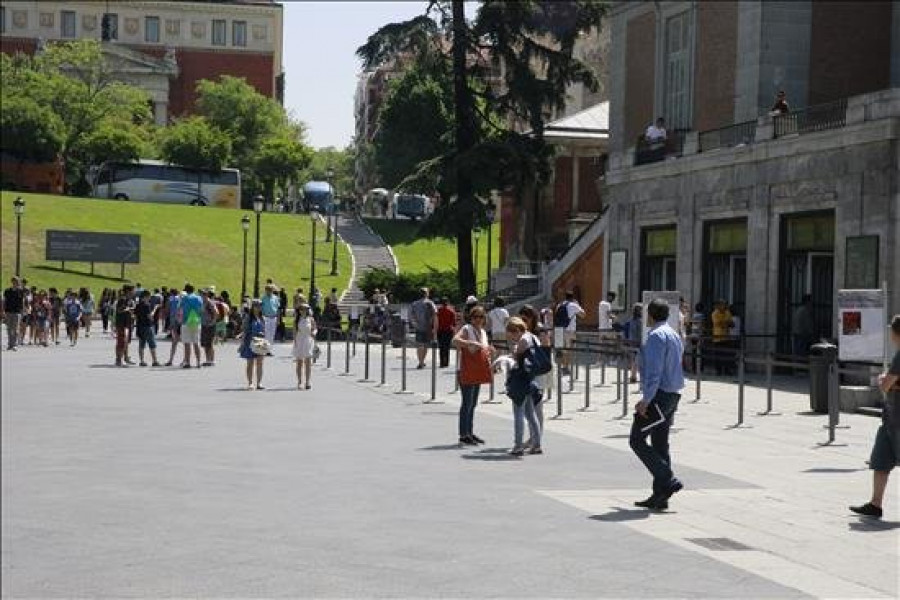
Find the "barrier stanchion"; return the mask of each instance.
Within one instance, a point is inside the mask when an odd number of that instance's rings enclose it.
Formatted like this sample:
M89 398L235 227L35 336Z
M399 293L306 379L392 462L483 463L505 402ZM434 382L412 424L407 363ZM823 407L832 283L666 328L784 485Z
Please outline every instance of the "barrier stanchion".
M407 346L408 348L406 323L404 321L403 326L403 337L401 351L401 388L398 393L403 394L411 393L407 390Z
M696 388L695 399L690 403L696 403L701 401L701 388L703 369L702 359L703 361L702 353L700 349L701 341L698 339L694 349L696 368Z
M765 358L765 370L767 394L766 410L762 412L756 413L760 416L773 415L773 355L771 352L767 352Z
M369 377L370 375L370 351L369 332L365 330L363 334L364 338L364 378L359 382L366 383L370 383L371 381Z
M332 329L328 327L327 332L327 338L326 361L326 368L330 369L332 365Z
M353 331L352 350L352 355L355 359L356 353L357 355L356 349L359 331L359 324L354 330L351 325L348 325L348 336L352 330Z
M825 445L834 443L836 439L835 431L837 427L839 418L839 388L837 382L838 376L836 363L832 362L828 368L828 425L826 426L829 432L829 438Z
M382 386L386 385L386 371L387 349L387 338L383 331L381 337L381 364L380 381L380 385Z
M737 358L738 378L738 419L735 427L742 427L744 423L745 386L746 382L746 370L743 343L742 343L738 350Z
M432 341L431 344L431 389L430 402L436 402L437 373L437 354L438 346L436 341Z
M622 378L622 417L623 418L628 418L629 401L628 403L629 387L628 385L629 381L628 375L626 372ZM622 356L623 357L622 364L627 364L630 358L627 349Z
M344 376L348 376L350 371L351 346L350 337L350 332L349 327L345 339L345 367L344 372L340 375Z
M591 380L591 369L589 364L585 364L585 394L583 411L588 411L590 408Z
M623 364L622 351L619 349L619 353L615 355L616 377L615 385L616 389L616 398L609 404L616 404L620 402L622 397L622 390L623 370L624 366Z
M563 412L563 403L562 380L562 369L557 365L557 411L556 418L561 417Z

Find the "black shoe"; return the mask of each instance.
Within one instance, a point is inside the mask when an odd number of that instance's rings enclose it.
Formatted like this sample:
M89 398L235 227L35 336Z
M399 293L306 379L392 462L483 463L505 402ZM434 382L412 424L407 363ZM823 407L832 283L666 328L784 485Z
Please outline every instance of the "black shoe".
M658 501L658 497L654 494L645 500L639 501L635 501L634 504L636 507L645 508L650 508L656 505Z
M878 519L882 518L883 512L882 508L878 507L871 503L867 503L861 506L852 506L848 508L855 513L862 516L872 517Z
M462 445L477 445L477 442L470 436L464 436L459 438L459 444Z
M470 437L472 441L476 443L477 444L485 444L484 440L473 434Z
M661 508L663 504L668 508L668 500L676 493L683 489L683 485L680 481L676 479L670 485L665 492L658 495L656 504L653 508Z

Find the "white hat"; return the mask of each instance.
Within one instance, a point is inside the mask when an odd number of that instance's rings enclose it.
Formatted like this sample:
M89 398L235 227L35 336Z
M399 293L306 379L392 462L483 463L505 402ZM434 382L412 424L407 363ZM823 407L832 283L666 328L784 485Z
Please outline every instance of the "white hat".
M469 295L471 296L468 296L465 303L468 305L469 304L478 304L478 299L473 295Z

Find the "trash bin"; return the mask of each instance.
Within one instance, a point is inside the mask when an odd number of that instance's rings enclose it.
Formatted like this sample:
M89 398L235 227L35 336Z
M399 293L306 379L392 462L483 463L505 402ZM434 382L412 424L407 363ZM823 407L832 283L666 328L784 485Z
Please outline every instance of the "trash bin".
M392 347L397 348L402 347L405 334L406 333L405 326L399 314L392 314L390 318L390 336Z
M810 363L810 410L819 413L828 413L829 379L829 366L837 360L837 346L827 342L821 342L811 346L809 359Z

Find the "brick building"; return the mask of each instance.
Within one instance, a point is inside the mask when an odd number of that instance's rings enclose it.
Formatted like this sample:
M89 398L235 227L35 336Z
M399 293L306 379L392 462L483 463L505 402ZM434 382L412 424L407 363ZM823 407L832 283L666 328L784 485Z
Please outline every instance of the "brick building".
M780 349L788 350L793 313L805 293L813 295L818 333L828 338L834 334L836 290L849 287L877 287L887 280L891 312L900 311L900 95L900 2L707 2L615 2L607 18L611 33L610 68L609 161L601 194L609 209L545 275L545 294L575 265L593 261L605 288L623 291L622 306L639 301L643 290L678 290L689 302L728 300L743 314L745 332L777 338ZM669 135L663 151L648 149L641 137L646 127L659 115L666 119ZM785 90L791 110L788 114L770 114L777 90ZM602 263L588 250L603 241Z
M104 44L104 50L117 77L149 91L157 124L165 124L173 117L191 113L196 97L196 83L203 79L216 79L222 75L243 77L262 94L282 101L284 85L282 62L283 21L282 6L272 0L236 0L211 2L118 0L114 2L68 1L32 1L8 0L0 5L0 51L34 53L44 41L76 39L101 39L103 15L109 13L110 40Z

